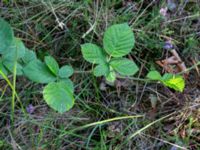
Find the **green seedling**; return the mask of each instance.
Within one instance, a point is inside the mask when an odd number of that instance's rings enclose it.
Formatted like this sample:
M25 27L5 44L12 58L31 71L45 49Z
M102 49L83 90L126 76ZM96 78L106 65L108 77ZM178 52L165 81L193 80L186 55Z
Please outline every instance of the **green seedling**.
M91 43L88 43L81 45L81 49L84 59L89 62L96 65L93 70L93 74L97 77L101 76L105 76L107 81L113 82L116 80L117 74L124 76L128 76L133 75L139 70L137 66L133 61L123 57L130 53L134 46L135 41L133 32L126 22L123 24L119 24L113 25L106 30L104 34L103 41L103 48Z
M60 69L56 60L51 56L46 56L43 62L37 58L35 52L27 49L21 39L15 37L12 29L10 25L4 20L0 18L0 52L1 56L0 61L0 69L3 75L15 74L19 76L24 76L32 81L37 83L46 84L43 91L43 96L46 102L50 107L59 112L62 113L71 109L74 103L74 97L73 95L74 91L74 87L73 83L69 78L74 72L72 67L67 65L63 66Z
M162 77L161 74L157 71L151 71L147 74L147 78L152 79L150 80L155 80L160 82L164 85L173 89L180 92L184 92L183 91L185 87L185 81L183 77L179 75L175 75L170 73L165 73Z

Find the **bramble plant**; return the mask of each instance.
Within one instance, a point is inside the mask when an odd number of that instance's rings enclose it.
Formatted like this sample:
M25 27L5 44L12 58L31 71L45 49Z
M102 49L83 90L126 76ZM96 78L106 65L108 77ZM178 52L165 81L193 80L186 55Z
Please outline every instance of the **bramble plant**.
M71 109L74 103L74 97L73 95L74 91L74 87L73 83L69 78L73 73L73 67L66 65L59 68L58 64L54 58L50 56L45 57L43 62L37 58L35 52L28 49L19 38L14 37L14 33L10 25L4 20L0 18L0 52L1 56L0 61L0 72L1 76L5 78L8 74L13 73L13 76L18 75L22 76L26 76L28 79L37 83L48 84L44 88L43 92L43 96L46 102L50 107L59 112L62 113Z
M132 61L128 59L122 57L130 53L134 46L135 41L133 32L126 22L125 24L119 24L113 25L106 30L104 34L103 41L103 48L91 43L88 43L81 45L81 49L84 59L89 62L97 65L93 70L94 75L98 77L101 76L105 76L107 81L114 82L116 79L116 73L118 73L123 76L128 76L136 74L138 70L139 70L137 65ZM185 82L182 76L172 75L174 74L166 73L162 77L158 71L150 71L147 76L150 80L155 80L159 81L166 86L174 89L174 90L182 92L185 86Z
M103 41L103 48L91 43L88 43L81 45L81 49L83 56L85 60L91 63L96 64L95 68L93 70L94 75L98 77L101 76L105 76L107 81L114 82L116 79L117 74L115 73L118 73L123 76L128 76L133 75L139 70L136 64L132 61L128 59L123 57L124 56L130 53L134 46L135 41L133 32L126 22L123 24L119 24L113 25L106 30L104 34Z

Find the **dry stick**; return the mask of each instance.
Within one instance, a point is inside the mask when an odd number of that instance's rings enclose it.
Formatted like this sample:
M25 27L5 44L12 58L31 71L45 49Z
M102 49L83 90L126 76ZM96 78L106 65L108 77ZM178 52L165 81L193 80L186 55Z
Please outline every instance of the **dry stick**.
M160 61L156 61L156 63L160 66L164 68L164 70L171 73L174 72L173 68L172 68L168 65L175 65L177 66L177 70L174 70L178 72L180 71L184 71L185 78L186 77L187 77L189 73L186 71L187 69L185 64L181 59L179 55L175 49L173 49L169 52L171 52L172 56L170 57Z
M173 53L171 54L176 57L179 62L178 64L177 62L178 69L179 67L181 71L186 71L187 69L184 62L182 61L175 49L174 49L169 52ZM187 74L188 76L188 73Z
M85 74L92 73L92 70L85 71L77 70L79 71L74 71L74 74Z
M165 64L160 61L156 61L157 64L162 67L165 71L169 72L173 72L172 68L170 66L166 65L163 65Z

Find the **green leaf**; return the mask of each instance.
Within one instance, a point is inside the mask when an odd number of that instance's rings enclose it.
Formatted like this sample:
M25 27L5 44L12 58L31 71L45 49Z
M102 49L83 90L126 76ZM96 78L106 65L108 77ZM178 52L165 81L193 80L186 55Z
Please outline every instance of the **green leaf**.
M119 58L111 60L110 64L114 70L121 74L122 75L133 75L139 70L136 64L132 61L126 58Z
M4 148L3 147L5 143L3 140L0 140L0 148Z
M113 66L109 66L109 71L110 71L108 75L106 76L106 80L111 83L115 83L114 82L116 79L116 74L113 68L111 67Z
M152 80L161 80L162 77L160 73L159 72L154 70L155 71L151 71L147 74L147 78L151 79Z
M174 77L174 75L170 73L166 73L162 76L161 80L163 80L161 81L168 80Z
M86 44L81 45L81 48L82 54L85 60L91 63L98 64L105 63L106 61L106 56L101 48L94 44L90 43L86 43Z
M45 62L46 64L53 74L57 76L58 75L59 67L59 66L56 60L51 56L46 56L45 58Z
M24 67L23 71L26 77L31 80L38 83L47 83L52 82L56 80L56 78L51 72L45 64L38 60L33 60Z
M16 75L23 75L23 71L22 70L23 68L21 64L15 61L15 62L11 60L3 60L3 63L6 68L12 73L14 72L14 66L16 62Z
M25 64L27 64L33 60L36 60L37 58L35 52L30 50L26 48L25 50L25 54L23 58L22 59Z
M58 81L62 81L65 82L67 86L68 86L70 91L73 93L74 93L74 85L72 81L70 79L66 78L62 78Z
M14 34L13 31L11 27L4 19L0 18L0 52L1 54L7 51L10 46L11 45L14 38Z
M109 65L105 63L104 64L100 64L95 67L93 71L93 72L96 77L103 76L107 76L109 72Z
M59 76L62 78L67 78L71 76L74 72L73 68L71 66L65 65L66 66L62 66L59 70Z
M74 99L73 94L70 89L68 85L64 82L61 81L56 83L54 82L50 83L44 88L43 95L45 100L50 107L57 111L61 113L65 113L63 112L67 111L73 107L74 103Z
M109 72L110 73L106 76L106 80L109 82L113 83L116 79L116 73L113 71Z
M103 42L104 48L108 54L114 57L121 57L126 55L131 52L131 51L134 46L135 41L134 39L134 35L131 29L128 25L129 24L125 23L123 24L119 24L113 25L107 29L105 33L103 38Z
M183 92L183 91L185 87L185 81L183 77L181 76L173 76L172 78L168 78L164 80L161 80L161 81L164 85L169 87L177 91Z
M15 37L10 47L8 48L10 49L3 54L3 59L6 60L13 61L13 63L20 58L24 57L26 48L21 40L22 39L16 38Z

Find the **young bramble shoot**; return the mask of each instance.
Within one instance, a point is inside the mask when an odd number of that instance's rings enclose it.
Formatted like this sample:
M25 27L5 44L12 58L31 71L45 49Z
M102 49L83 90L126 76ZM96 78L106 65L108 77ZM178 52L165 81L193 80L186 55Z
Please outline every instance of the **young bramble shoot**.
M24 71L23 69L25 75L31 80L38 83L44 83L48 84L45 87L43 92L44 98L48 105L55 110L61 113L67 111L71 108L72 108L74 103L74 99L73 95L74 89L73 82L68 78L73 74L73 70L71 66L66 65L62 67L59 70L59 66L58 64L54 58L50 56L46 56L45 59L45 63L44 63L37 59L30 62L25 66Z
M10 25L4 20L0 18L0 53L2 56L0 59L0 70L6 75L13 72L16 63L16 71L17 75L24 75L30 80L37 83L47 84L44 89L43 94L45 100L50 107L59 112L62 113L72 108L74 103L74 97L73 95L74 91L74 87L73 82L68 78L73 74L73 70L71 66L66 65L60 68L56 60L51 56L46 56L43 62L37 58L35 52L30 50L26 48L24 44L20 39L15 37L12 29Z
M164 85L169 87L177 91L182 92L183 92L183 91L185 87L185 81L183 77L179 75L175 75L166 73L166 75L165 73L161 79L161 81Z
M185 87L185 81L183 77L181 76L168 73L165 73L162 77L158 71L151 71L147 74L147 78L152 79L150 80L155 80L159 81L166 86L171 88L177 91L182 92L183 92L183 91Z
M134 46L135 41L133 32L126 22L122 24L119 24L113 25L106 30L104 34L103 41L103 48L91 43L88 43L81 45L81 49L84 59L89 62L93 64L97 64L98 65L94 67L93 74L98 77L101 76L105 76L107 81L112 82L116 81L117 73L123 76L128 76L136 74L139 69L138 67L133 61L123 57L130 53Z

